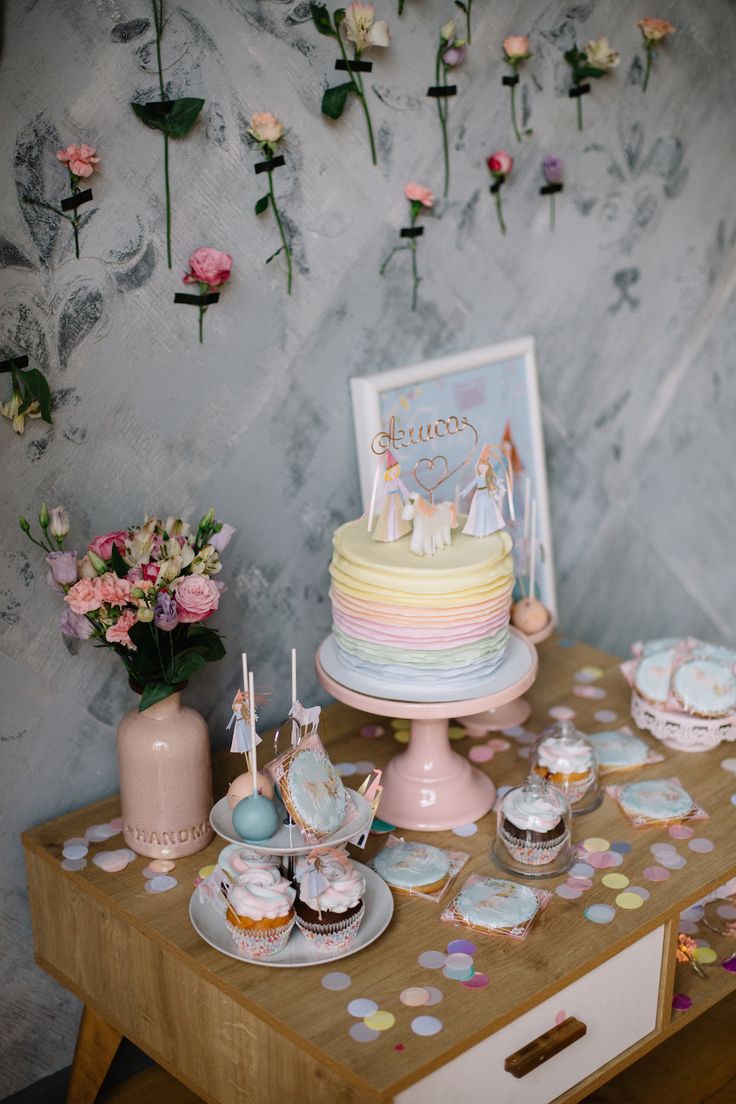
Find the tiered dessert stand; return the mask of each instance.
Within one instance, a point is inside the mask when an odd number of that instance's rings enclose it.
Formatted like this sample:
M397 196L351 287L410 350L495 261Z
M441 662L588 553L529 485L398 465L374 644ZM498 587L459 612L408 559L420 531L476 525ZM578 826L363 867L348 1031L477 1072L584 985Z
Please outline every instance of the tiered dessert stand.
M203 899L197 887L190 900L189 911L191 923L201 938L221 953L244 962L271 967L297 967L323 964L352 955L377 939L387 927L393 914L393 899L391 891L381 877L366 865L354 862L355 867L365 879L366 891L364 896L365 914L355 939L348 949L334 953L320 953L304 937L295 924L285 949L272 956L264 958L249 958L238 950L226 924L224 908L207 898ZM317 847L332 847L343 844L367 830L372 820L372 806L360 793L346 789L346 795L352 807L351 814L337 831L317 844L305 842L297 826L283 822L270 839L256 842L244 841L234 830L226 796L216 803L210 814L210 823L217 834L226 841L285 859L309 853Z
M495 799L495 786L487 775L473 767L450 747L448 723L452 717L467 723L467 719L493 711L508 710L507 716L515 717L513 706L535 680L538 667L537 651L524 635L512 628L507 654L502 664L490 676L472 681L455 690L458 697L453 701L450 694L437 701L437 690L428 690L421 701L407 699L407 686L384 681L371 681L351 671L342 661L333 636L326 637L316 653L316 671L321 685L336 699L355 708L380 716L409 719L411 723L409 742L406 749L394 757L383 772L380 818L400 828L430 831L451 829L478 820L491 809ZM521 722L504 717L498 727L508 727Z

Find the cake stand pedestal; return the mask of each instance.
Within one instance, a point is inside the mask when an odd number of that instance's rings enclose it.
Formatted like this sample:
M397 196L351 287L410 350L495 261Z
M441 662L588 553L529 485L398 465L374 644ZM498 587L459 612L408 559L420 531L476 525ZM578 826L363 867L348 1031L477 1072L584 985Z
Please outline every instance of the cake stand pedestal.
M531 706L526 699L520 697L515 700L494 708L460 718L459 722L472 738L479 738L491 732L522 726L531 715ZM556 629L556 621L551 615L547 625L536 633L523 633L517 629L511 630L522 636L533 645L541 643L550 637Z
M498 708L514 701L534 683L538 667L537 651L525 636L512 628L506 658L496 672L479 682L479 691L475 696L456 701L413 702L395 700L351 689L351 672L342 664L331 636L324 640L316 655L317 676L324 689L341 702L376 715L411 720L410 739L406 749L394 757L383 772L380 818L400 828L430 831L451 829L478 820L491 809L495 798L495 786L488 776L473 767L450 747L448 724L450 718L462 718Z

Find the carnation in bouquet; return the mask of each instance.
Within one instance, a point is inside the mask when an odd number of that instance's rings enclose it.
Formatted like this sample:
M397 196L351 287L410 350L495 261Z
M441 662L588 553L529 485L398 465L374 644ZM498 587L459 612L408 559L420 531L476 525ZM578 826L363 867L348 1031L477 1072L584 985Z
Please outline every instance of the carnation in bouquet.
M113 650L123 660L132 688L141 693L139 712L173 694L207 663L223 658L225 650L218 632L204 623L218 608L224 586L213 578L221 569L220 557L235 531L232 526L217 521L211 509L193 530L189 522L172 515L163 521L149 516L142 524L93 538L80 558L77 551L63 549L71 525L65 508L56 506L50 513L44 503L39 513L40 540L33 536L28 520L20 518L20 529L46 553L49 585L62 597L64 605L59 622L62 634Z

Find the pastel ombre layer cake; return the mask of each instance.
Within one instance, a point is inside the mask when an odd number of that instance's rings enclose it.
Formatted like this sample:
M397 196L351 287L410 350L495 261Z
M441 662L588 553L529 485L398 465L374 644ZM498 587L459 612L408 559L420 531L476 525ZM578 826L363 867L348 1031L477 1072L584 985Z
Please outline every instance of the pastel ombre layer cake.
M464 535L459 528L453 532L452 546L425 558L411 553L408 539L386 542L374 541L368 532L365 518L342 525L333 536L333 558L330 566L334 637L344 665L364 675L407 680L421 686L460 681L490 674L504 659L509 637L508 625L513 584L512 541L505 529L482 539Z

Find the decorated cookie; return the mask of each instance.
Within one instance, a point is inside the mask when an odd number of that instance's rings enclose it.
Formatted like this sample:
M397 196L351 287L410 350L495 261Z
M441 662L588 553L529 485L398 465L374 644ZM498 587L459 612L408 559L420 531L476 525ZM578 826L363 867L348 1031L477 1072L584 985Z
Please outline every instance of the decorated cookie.
M736 650L723 646L704 643L698 643L692 650L692 657L699 659L707 659L722 663L729 667L736 667Z
M634 688L640 696L650 703L656 705L665 706L668 698L673 664L675 653L674 649L669 648L662 651L645 654L637 666L634 676Z
M446 853L440 849L426 844L410 841L400 841L389 844L376 854L373 861L374 870L395 890L411 893L433 893L442 888L450 873L450 861Z
M455 909L459 918L472 927L487 930L505 929L510 930L521 928L533 919L540 907L538 897L531 888L503 879L493 878L478 878L469 880L455 899Z
M636 646L638 652L644 656L648 656L669 650L673 650L679 646L682 642L680 638L660 638L645 642L643 645Z
M672 680L672 692L678 704L688 713L705 718L726 716L736 709L736 676L730 667L716 660L700 658L690 660L680 665L674 673Z
M637 818L647 822L666 822L683 819L690 815L696 808L694 801L677 779L660 779L629 783L621 788L619 794L619 802L626 813L633 818Z
M332 834L341 826L346 816L347 798L340 776L330 760L318 736L310 735L270 764L268 769L277 782L281 797L293 819L308 837L319 838Z
M646 763L649 758L650 750L647 744L638 737L623 729L599 732L590 734L588 738L595 750L598 758L600 769L609 771L633 769Z

